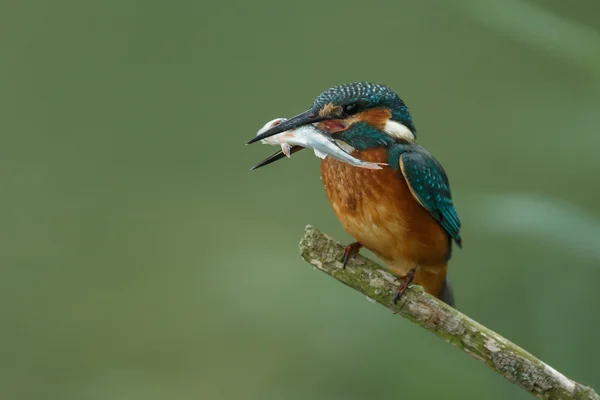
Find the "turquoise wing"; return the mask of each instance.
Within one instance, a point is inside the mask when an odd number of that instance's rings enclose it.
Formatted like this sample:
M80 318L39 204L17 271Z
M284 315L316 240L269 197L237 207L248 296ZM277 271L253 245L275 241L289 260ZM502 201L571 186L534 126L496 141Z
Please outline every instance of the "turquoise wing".
M406 152L400 155L400 168L414 197L438 222L442 227L457 244L461 246L460 228L461 224L459 218L452 201L450 188L448 179L442 167L436 159L428 153L420 152Z

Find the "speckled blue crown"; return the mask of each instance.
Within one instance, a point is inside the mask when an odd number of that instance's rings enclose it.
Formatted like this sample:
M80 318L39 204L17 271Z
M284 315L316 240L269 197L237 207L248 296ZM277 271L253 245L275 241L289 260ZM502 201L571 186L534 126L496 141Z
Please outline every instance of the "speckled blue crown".
M332 103L335 105L340 105L354 103L358 103L362 104L366 107L389 107L392 112L392 119L400 122L406 126L415 134L416 130L407 107L400 97L392 90L388 86L366 82L356 82L347 84L336 86L325 91L318 96L314 102L311 109L315 114L328 103Z

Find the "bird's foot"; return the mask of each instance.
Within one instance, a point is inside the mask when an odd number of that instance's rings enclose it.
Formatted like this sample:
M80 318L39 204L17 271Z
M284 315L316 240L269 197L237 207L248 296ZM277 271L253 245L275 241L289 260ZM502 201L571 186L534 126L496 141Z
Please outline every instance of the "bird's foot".
M342 268L345 269L346 266L350 259L354 257L355 255L359 253L360 250L363 246L358 242L353 242L345 247L342 259L342 264L343 264Z
M393 300L393 304L396 305L399 300L408 287L412 282L414 278L415 272L417 267L413 267L415 268L410 269L406 275L401 277L398 277L396 280L402 279L403 280L402 284L398 290Z

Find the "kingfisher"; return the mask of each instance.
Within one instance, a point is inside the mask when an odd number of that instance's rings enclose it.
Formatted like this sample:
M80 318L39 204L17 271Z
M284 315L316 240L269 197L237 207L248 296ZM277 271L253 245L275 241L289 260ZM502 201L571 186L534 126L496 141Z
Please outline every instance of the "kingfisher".
M321 176L329 202L343 227L356 241L345 247L342 263L344 268L348 262L364 246L387 264L402 282L394 298L394 304L412 282L422 286L425 291L454 307L454 296L447 275L448 263L452 254L453 242L462 247L460 232L461 224L453 203L448 178L441 164L424 148L416 143L416 128L408 108L402 99L388 86L365 82L357 82L333 87L320 94L308 110L270 129L250 140L249 144L300 126L312 124L329 135L354 157L364 161L388 164L379 170L358 168L330 157L321 160ZM280 151L259 164L255 168L269 164L286 156ZM291 153L299 151L304 147L292 146Z

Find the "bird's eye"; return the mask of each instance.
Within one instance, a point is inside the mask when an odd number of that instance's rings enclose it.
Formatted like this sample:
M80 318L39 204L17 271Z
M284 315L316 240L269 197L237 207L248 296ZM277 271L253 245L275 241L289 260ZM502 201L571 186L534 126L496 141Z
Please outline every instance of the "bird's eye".
M355 103L350 103L352 104L345 105L343 108L344 113L347 115L352 115L357 113L360 111L360 107L359 105Z

